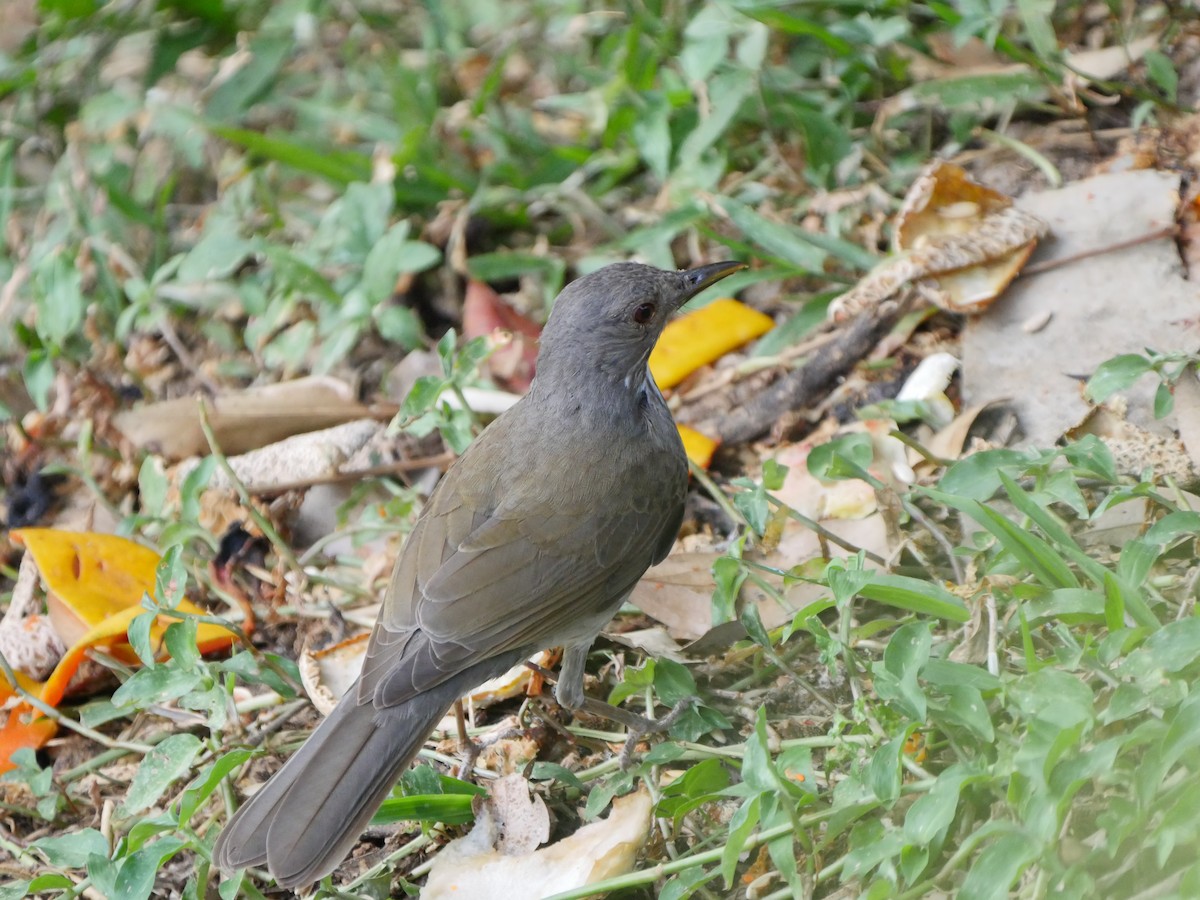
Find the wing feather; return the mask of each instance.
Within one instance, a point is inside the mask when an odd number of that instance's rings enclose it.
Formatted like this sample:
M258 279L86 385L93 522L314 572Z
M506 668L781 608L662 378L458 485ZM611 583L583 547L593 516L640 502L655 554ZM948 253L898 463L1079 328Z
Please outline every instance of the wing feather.
M593 472L579 472L569 479L554 471L553 494L548 493L549 478L507 478L477 467L480 447L504 436L495 432L503 417L482 436L434 491L398 559L379 619L370 639L359 687L359 701L389 708L440 684L460 670L490 656L515 651L527 652L594 634L650 564L675 537L687 477L683 474L648 501L646 490L636 490L638 472L648 461L643 457L623 466L602 467L613 474L606 481ZM523 459L528 471L537 471L538 458ZM613 483L620 476L629 477L634 484ZM529 516L528 509L546 510L545 515ZM542 451L544 470L553 463Z

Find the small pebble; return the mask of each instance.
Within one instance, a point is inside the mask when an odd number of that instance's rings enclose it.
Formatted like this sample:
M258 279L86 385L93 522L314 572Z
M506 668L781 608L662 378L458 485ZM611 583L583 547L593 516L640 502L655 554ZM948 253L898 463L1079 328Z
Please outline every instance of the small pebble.
M1033 334L1042 330L1050 321L1053 314L1049 311L1043 311L1032 316L1025 321L1021 327L1024 332L1028 334Z

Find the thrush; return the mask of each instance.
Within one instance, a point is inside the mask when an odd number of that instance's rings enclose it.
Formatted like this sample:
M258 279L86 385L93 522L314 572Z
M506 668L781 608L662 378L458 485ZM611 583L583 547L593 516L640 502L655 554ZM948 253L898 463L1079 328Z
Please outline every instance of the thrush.
M535 379L525 397L488 426L445 474L421 511L397 561L357 681L303 745L269 781L236 812L216 842L213 859L222 870L265 865L280 886L303 886L328 874L345 857L406 766L456 699L539 650L562 645L565 654L554 696L563 707L601 712L636 729L649 724L634 714L585 697L583 677L589 646L647 569L667 556L682 522L688 465L673 418L647 367L650 354L669 317L690 298L744 265L723 261L677 273L632 263L613 264L572 282L558 296L540 340Z

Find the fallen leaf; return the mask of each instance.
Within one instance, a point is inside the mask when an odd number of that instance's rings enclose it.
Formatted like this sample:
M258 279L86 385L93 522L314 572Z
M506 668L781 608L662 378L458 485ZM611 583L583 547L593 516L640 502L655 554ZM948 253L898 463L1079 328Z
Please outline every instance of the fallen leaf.
M829 306L830 317L843 322L894 298L902 288L918 282L929 289L923 292L940 308L957 313L977 314L985 311L1019 272L1048 228L1041 219L1012 205L1011 198L971 181L962 168L939 160L914 182L897 217L892 255Z
M112 535L31 528L11 531L12 538L26 547L48 589L47 600L51 620L58 635L69 647L43 684L17 675L18 686L51 706L58 706L89 650L102 645L111 656L133 666L139 661L126 639L127 626L144 611L141 598L154 590L158 554L132 541ZM40 748L54 733L57 725L25 702L10 710L0 734L0 773L12 768L10 753L22 747ZM227 648L237 637L222 626L201 622L197 629L197 647L205 653ZM151 628L152 642L157 646L172 619L162 616ZM204 611L187 600L180 601L179 610L203 616ZM10 696L15 688L0 675L0 695Z
M370 633L364 632L319 650L302 650L298 662L302 682L315 708L323 715L328 715L340 699L353 685L361 670ZM481 684L463 698L469 706L486 707L526 692L537 673L523 662L503 673ZM555 663L557 654L552 651L540 651L529 660L536 665L548 668Z
M493 379L515 392L524 393L531 383L535 372L540 326L532 320L520 314L487 284L473 279L468 281L463 309L463 334L466 339L493 335L499 332L510 337L505 345L499 347L489 356L485 365Z
M687 456L695 465L706 469L711 463L714 453L721 442L680 423L677 427Z
M772 329L775 323L771 318L733 299L719 298L700 309L678 317L667 324L649 359L650 371L659 387L665 389L675 386L694 371L717 360L729 352Z
M236 393L221 395L208 400L208 418L219 446L225 454L238 454L271 444L293 435L326 428L370 416L370 409L357 402L354 390L346 382L327 376L314 376L276 384L252 387ZM174 460L207 453L209 448L200 426L198 399L193 396L149 403L135 409L118 413L113 420L115 426L135 445Z
M648 792L643 789L614 800L608 817L582 827L572 835L546 847L518 855L507 855L496 847L497 835L506 830L507 822L498 823L493 815L482 812L469 835L450 843L438 853L421 894L423 900L530 900L578 888L629 872L648 839L653 804Z

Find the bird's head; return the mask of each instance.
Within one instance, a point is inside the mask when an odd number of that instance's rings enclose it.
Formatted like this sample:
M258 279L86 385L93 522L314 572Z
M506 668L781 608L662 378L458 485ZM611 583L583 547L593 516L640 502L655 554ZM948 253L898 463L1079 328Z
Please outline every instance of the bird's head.
M559 294L541 338L537 372L546 379L588 379L621 382L630 390L639 389L646 378L648 358L671 315L697 294L727 276L746 267L742 262L724 261L682 271L670 271L635 263L615 263L575 280Z

